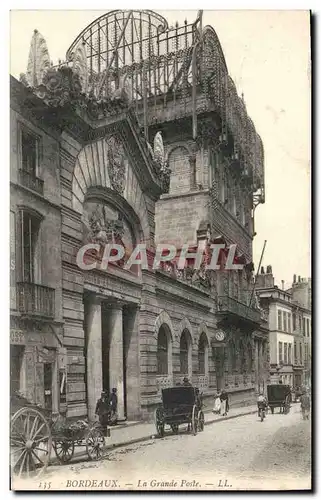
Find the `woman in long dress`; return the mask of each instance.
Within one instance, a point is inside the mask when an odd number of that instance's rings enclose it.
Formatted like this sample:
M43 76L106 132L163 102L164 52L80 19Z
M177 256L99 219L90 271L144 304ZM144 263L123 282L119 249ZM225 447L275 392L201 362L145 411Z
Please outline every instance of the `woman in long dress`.
M223 415L223 416L227 416L229 409L228 393L224 390L221 393L220 397L221 403L221 411Z
M213 409L213 413L218 414L222 413L221 412L221 402L219 393L217 393L215 397L214 405Z

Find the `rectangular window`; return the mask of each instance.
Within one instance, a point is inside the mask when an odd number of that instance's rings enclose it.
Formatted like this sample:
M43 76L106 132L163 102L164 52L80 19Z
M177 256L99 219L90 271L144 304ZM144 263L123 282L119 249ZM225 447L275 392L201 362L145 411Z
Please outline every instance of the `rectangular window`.
M297 361L297 344L295 341L294 346L294 360L296 364Z
M31 175L35 177L37 176L38 165L39 151L39 138L30 132L22 128L21 131L21 166L22 170L26 171Z
M23 282L35 283L39 266L39 255L37 255L38 245L37 246L40 226L40 219L37 218L25 211L20 211L21 223L21 276Z
M287 366L288 362L288 356L287 343L284 343L284 355L283 360L285 365L286 364Z
M300 362L301 366L303 363L302 348L302 343L300 343Z
M303 318L303 334L305 337L306 333L306 318Z
M282 311L280 310L278 310L278 330L282 331Z
M16 307L16 220L14 212L10 211L10 308L15 309Z
M294 312L292 317L293 327L294 332L296 329L296 315Z
M302 326L302 318L303 317L299 316L299 328L301 334Z
M291 365L292 363L292 347L290 343L288 346L288 364Z
M288 332L291 332L291 313L287 313L288 319Z
M311 336L310 335L310 321L307 317L306 321L307 331L307 337Z
M285 331L286 333L287 329L287 314L284 310L283 313L283 331Z
M279 365L283 360L283 347L282 342L279 342Z

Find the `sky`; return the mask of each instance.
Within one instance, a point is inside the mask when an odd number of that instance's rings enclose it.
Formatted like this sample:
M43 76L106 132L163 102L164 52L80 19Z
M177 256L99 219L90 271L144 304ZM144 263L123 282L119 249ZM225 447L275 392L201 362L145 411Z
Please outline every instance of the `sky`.
M284 279L286 287L291 285L294 274L306 277L311 276L310 259L310 209L311 203L310 194L310 135L310 24L308 11L298 10L267 11L235 10L204 10L203 15L203 26L210 25L214 28L220 40L229 72L236 85L239 95L243 92L248 113L263 141L265 156L265 181L266 203L258 206L255 213L254 264L258 265L265 240L267 240L262 266L272 265L277 285ZM106 12L97 10L35 11L13 10L11 14L11 34L10 73L16 77L26 71L31 38L34 29L38 29L47 41L50 57L55 64L60 59L64 59L67 49L82 30L95 19ZM172 11L156 11L165 17L172 26L177 20L181 25L186 17L189 23L196 19L198 11Z

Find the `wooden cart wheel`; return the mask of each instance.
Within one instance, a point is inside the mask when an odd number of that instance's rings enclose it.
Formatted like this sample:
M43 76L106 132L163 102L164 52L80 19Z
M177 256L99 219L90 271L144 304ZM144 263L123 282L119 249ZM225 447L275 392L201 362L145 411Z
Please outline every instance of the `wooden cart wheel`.
M178 424L171 424L171 428L174 434L178 434L179 426Z
M92 460L98 460L102 458L105 445L105 440L103 432L97 428L92 428L88 433L86 439L86 449L88 457Z
M201 433L204 429L204 427L205 421L204 414L202 410L201 409L198 413L198 429Z
M193 407L192 415L192 419L191 423L192 425L192 429L193 435L196 435L198 430L198 418L197 409L195 405Z
M163 412L161 408L157 408L155 411L155 422L157 433L159 437L163 437L164 436L165 422L164 424Z
M53 444L53 446L56 456L61 463L68 463L72 458L74 454L74 442L70 440L55 440Z
M13 416L11 422L10 438L11 456L11 470L14 475L30 477L36 477L44 472L49 462L52 444L51 430L49 424L41 412L33 408L24 407L17 411Z

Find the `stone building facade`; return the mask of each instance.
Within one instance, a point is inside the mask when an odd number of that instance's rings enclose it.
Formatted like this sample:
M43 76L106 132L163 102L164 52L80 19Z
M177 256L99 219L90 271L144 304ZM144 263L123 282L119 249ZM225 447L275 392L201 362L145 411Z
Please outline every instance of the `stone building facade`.
M96 43L92 43L92 28L84 30L67 53L67 61L52 68L44 39L38 32L34 33L28 68L20 82L11 77L11 169L12 303L12 384L34 400L60 411L66 410L68 417L94 416L95 405L102 389L117 388L119 419L150 418L160 401L162 388L178 384L187 376L203 393L205 402L212 405L214 392L225 387L230 392L232 406L252 402L256 391L267 383L269 360L268 328L253 291L252 241L254 236L254 209L264 198L263 146L229 76L217 36L211 27L202 28L200 16L194 24L170 30L165 19L154 12L114 11L97 20ZM174 258L157 269L134 266L127 270L119 262L100 270L102 252L106 244L116 242L124 248L124 262L134 247L146 243L148 264L154 260L156 244L196 247L201 244L206 254L211 244L237 245L235 260L243 269L225 271L226 249L219 254L220 270L193 269L189 263L182 271ZM97 245L96 250L86 254L87 270L81 269L77 260L78 251L88 242ZM173 52L155 57L154 43L159 51L162 44L175 44ZM106 30L122 23L123 29L114 28L114 44L102 38ZM140 30L134 30L135 23L148 27L148 37L139 37ZM101 52L92 53L92 47L101 45ZM130 53L130 65L124 62Z
M265 310L269 320L270 342L270 374L271 382L276 383L280 381L293 387L310 386L311 380L312 336L311 311L311 280L302 279L299 275L298 280L294 274L292 288L285 290L275 285L271 266L267 266L266 271L262 268L257 280L256 287L261 307Z

